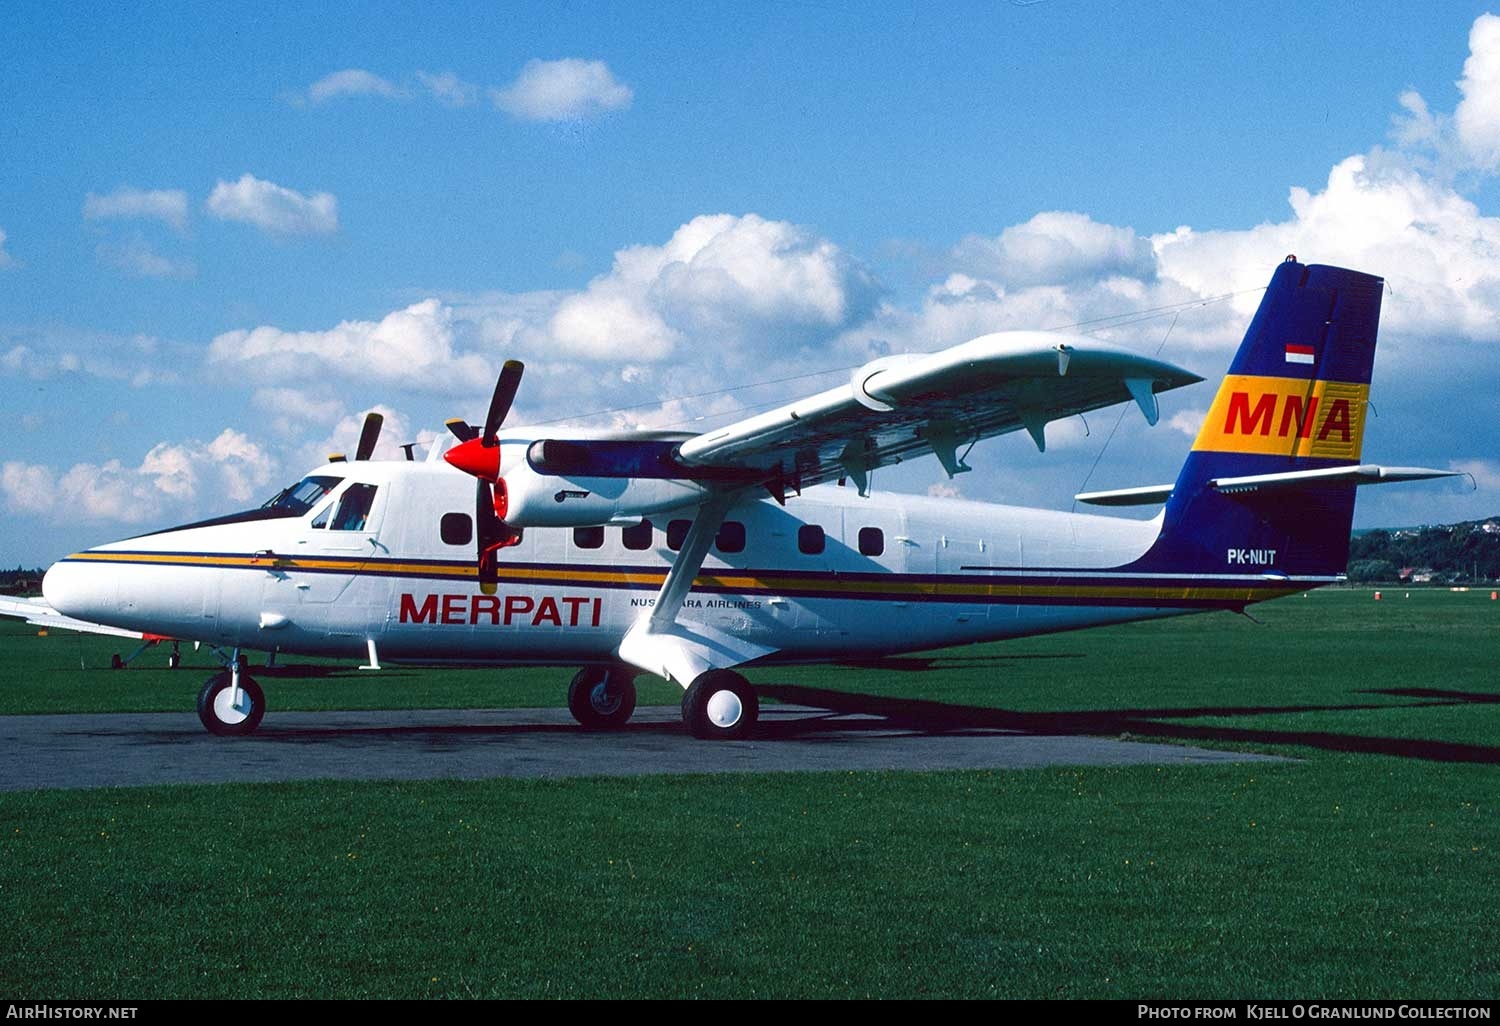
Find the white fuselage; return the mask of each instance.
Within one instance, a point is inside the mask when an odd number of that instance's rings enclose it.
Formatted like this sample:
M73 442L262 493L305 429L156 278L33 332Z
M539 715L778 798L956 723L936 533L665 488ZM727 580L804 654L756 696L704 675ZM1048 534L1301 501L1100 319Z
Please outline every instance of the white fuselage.
M478 585L472 536L458 529L475 508L473 479L438 463L359 462L324 466L314 473L342 478L327 498L301 516L184 528L117 542L68 557L49 570L44 587L49 603L71 616L185 640L291 653L364 657L373 641L382 662L543 663L610 661L627 630L651 609L694 509L653 516L648 540L639 528L629 540L622 528L528 528L519 544L499 551L499 587L489 596ZM1190 583L1119 570L1150 548L1160 523L896 495L858 496L854 489L820 485L780 506L768 497L747 499L732 509L678 617L737 636L773 652L766 659L787 662L851 659L1218 608L1237 592L1235 575L1215 575L1213 601L1189 601ZM355 483L375 488L361 529L334 529L326 511ZM1248 596L1260 574L1241 577Z

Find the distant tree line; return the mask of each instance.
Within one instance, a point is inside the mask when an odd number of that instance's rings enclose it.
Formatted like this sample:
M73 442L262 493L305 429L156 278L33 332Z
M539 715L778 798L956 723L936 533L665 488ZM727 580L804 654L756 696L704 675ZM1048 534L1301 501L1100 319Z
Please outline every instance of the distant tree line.
M45 570L41 568L27 569L19 566L13 570L0 570L0 594L20 595L38 593Z
M1474 583L1493 581L1500 576L1500 516L1489 520L1430 526L1406 530L1376 530L1351 538L1348 572L1350 580L1359 582Z

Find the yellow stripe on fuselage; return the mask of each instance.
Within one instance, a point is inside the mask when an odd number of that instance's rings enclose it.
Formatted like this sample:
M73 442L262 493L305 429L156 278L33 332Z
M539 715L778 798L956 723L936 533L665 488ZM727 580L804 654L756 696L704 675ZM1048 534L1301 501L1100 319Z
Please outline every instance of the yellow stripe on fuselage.
M1194 450L1357 460L1360 455L1369 387L1359 383L1248 375L1227 375L1195 441Z
M1147 606L1155 601L1251 602L1291 594L1303 589L1232 584L1130 583L1108 584L1063 583L1045 584L1000 581L980 575L954 575L942 581L914 580L896 574L890 579L828 575L785 576L719 572L702 573L694 580L695 587L748 595L769 594L796 597L860 597L892 600L932 598L990 600L1030 599L1139 601ZM339 572L357 576L367 573L383 576L471 581L478 575L474 565L406 562L392 559L349 560L177 553L112 552L77 552L68 560L129 565L177 565L209 568ZM596 587L660 587L667 570L610 570L502 565L498 568L501 583Z

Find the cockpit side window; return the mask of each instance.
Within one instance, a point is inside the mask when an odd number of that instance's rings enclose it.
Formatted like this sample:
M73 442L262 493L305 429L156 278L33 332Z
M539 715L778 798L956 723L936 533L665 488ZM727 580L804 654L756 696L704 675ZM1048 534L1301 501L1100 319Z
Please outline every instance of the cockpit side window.
M335 504L330 500L318 513L312 521L311 528L322 529L327 528L331 513Z
M375 485L356 483L349 486L344 492L331 525L331 530L342 531L359 531L364 529L377 489Z

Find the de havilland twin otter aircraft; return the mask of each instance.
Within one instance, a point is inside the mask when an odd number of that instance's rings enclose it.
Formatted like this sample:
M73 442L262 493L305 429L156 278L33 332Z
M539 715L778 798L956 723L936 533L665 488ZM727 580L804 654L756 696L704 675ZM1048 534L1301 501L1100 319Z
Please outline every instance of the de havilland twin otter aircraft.
M197 711L214 734L249 734L261 721L267 701L238 654L243 649L426 664L582 664L568 690L568 708L586 728L620 727L633 713L637 674L656 674L683 686L682 718L698 738L743 739L757 723L757 692L734 668L753 663L833 662L1254 604L1342 579L1357 485L1451 475L1448 471L1361 464L1360 456L1383 285L1377 276L1288 260L1279 266L1174 484L1078 496L1102 505L1165 504L1150 521L869 492L871 471L926 453L951 475L966 471L967 447L986 437L1026 429L1040 450L1047 422L1131 400L1154 425L1158 394L1202 379L1173 365L1079 335L1037 332L993 333L932 354L886 357L860 367L846 384L703 434L504 427L523 369L507 362L482 428L451 420L458 445L423 462L369 460L380 424L372 417L354 459L326 463L260 508L80 551L49 568L41 602L9 611L215 646L227 665L203 686Z

